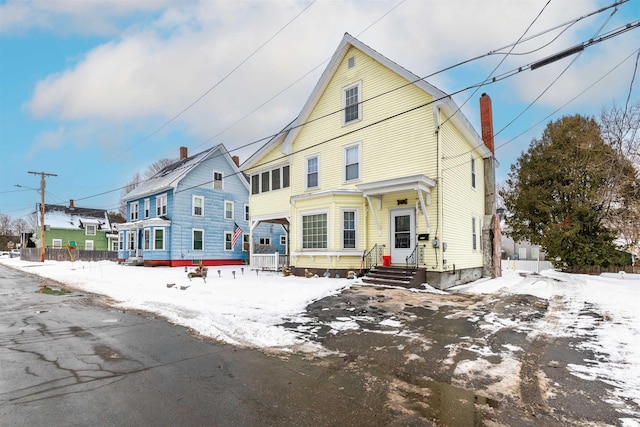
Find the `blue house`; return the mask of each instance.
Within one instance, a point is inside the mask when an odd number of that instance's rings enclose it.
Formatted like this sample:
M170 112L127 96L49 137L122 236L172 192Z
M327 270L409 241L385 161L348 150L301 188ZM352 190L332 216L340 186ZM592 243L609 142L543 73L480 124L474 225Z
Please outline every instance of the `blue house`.
M127 223L118 224L118 261L155 266L191 266L201 263L208 266L241 264L248 263L249 239L249 186L247 178L238 168L239 161L236 156L231 157L224 146L220 144L190 157L186 147L180 147L180 158L155 174L151 179L144 181L124 197L127 207ZM279 235L286 235L285 231L266 227L255 230L256 244L267 243L280 253L286 253L286 248L278 245L287 241Z

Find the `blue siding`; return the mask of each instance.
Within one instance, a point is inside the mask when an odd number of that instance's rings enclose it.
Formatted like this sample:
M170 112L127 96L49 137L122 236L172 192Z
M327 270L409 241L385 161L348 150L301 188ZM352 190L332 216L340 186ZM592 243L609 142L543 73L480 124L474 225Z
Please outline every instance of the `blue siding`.
M129 201L127 207L127 218L130 223L130 211L132 202L138 202L138 221L144 221L144 199L150 199L150 214L148 219L156 218L156 195L167 194L167 213L163 216L171 221L171 225L165 227L165 250L143 250L144 261L181 261L186 264L203 260L226 261L247 261L248 254L243 249L241 237L232 250L225 250L225 233L233 234L236 223L244 233L249 233L249 223L245 219L245 207L249 199L249 188L243 175L238 172L230 158L219 149L209 154L209 158L193 168L180 181L175 191L171 189L144 196L136 200ZM280 245L280 235L286 234L281 226L267 224L260 224L254 232L254 242L258 242L259 237L269 237L272 243L282 254L286 249ZM193 230L203 230L203 249L198 251L193 248ZM203 197L203 216L193 215L193 196ZM214 171L223 173L223 189L214 188L213 177ZM233 218L225 219L225 202L233 202ZM125 235L124 251L119 251L120 258L127 258L128 231ZM143 249L143 230L138 239L138 248ZM153 230L151 230L151 244L153 249Z

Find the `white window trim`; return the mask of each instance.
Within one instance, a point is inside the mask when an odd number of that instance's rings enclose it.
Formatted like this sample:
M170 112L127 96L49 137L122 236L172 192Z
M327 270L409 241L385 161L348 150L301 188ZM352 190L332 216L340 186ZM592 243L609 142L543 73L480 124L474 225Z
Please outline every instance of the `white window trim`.
M282 246L286 247L287 245L287 236L285 235L280 235L279 242L280 246Z
M168 210L167 206L168 202L167 194L165 193L160 195L156 196L156 217L159 217L167 214ZM160 209L164 207L164 212Z
M130 205L130 220L133 221L137 221L139 218L139 204L136 200L136 202L131 202Z
M225 252L233 252L234 248L232 247L231 249L227 249L226 245L227 241L227 236L229 236L229 243L232 243L233 233L234 232L229 231L225 231L224 233L224 237L223 241L224 249Z
M245 221L249 221L250 219L250 208L249 210L250 205L248 204L244 204L244 217Z
M243 252L247 252L247 250L245 247L245 243L250 243L249 240L250 235L245 233L242 233L242 250Z
M212 172L212 188L215 190L224 190L224 174L222 171L214 170ZM216 174L220 174L221 176L220 184L220 188L217 188L215 187L216 183L215 176Z
M131 230L129 230L127 234L128 234L127 245L127 250L129 251L133 251L137 249L136 244L136 239L137 231Z
M308 190L320 188L320 167L321 169L320 160L320 155L318 154L313 154L315 155L310 155L305 157L305 189ZM316 159L317 159L317 186L311 187L309 187L308 182L309 173L308 166L308 161L315 158Z
M235 217L235 205L234 201L228 200L224 200L223 209L223 219L233 221ZM231 203L231 218L227 218L226 214L227 212L227 203Z
M269 237L259 237L259 239L258 240L260 245L271 245L271 238Z
M124 233L125 232L121 231L118 234L118 250L125 250L126 245Z
M91 236L95 236L97 233L97 226L94 224L89 224L85 225L85 235ZM90 233L89 231L90 229L93 230L93 233Z
M52 239L52 247L55 248L61 249L62 247L62 239Z
M476 158L473 156L471 156L471 186L473 189L477 188L477 182L476 163Z
M204 229L195 228L197 229L192 229L192 244L191 248L192 250L197 252L204 251L205 245L205 234ZM195 249L195 238L194 234L198 231L202 233L202 249Z
M272 191L271 190L271 170L267 170L260 173L260 193L264 193ZM265 173L267 175L266 184L268 188L264 190L265 181L264 177Z
M474 216L472 216L472 228L471 232L472 236L472 250L476 252L478 248L477 243L478 234L477 229L477 218L474 214Z
M261 173L259 172L251 175L251 195L256 195L261 194ZM257 187L257 191L255 193L254 190L254 183L256 183Z
M362 92L362 80L357 82L349 85L342 88L342 107L341 120L343 126L358 122L362 120L362 99L363 101ZM345 110L347 106L346 103L346 92L351 89L357 86L358 88L358 118L347 122L345 120Z
M204 217L204 196L194 195L192 195L192 216L200 217ZM200 200L201 202L201 214L196 214L195 212L196 204L196 200Z
M300 212L299 217L299 223L300 225L298 234L299 242L299 247L302 252L314 251L317 252L319 251L322 252L329 250L331 247L331 231L329 225L331 220L328 209L321 209L319 210L312 210L308 211ZM303 216L318 215L320 214L325 214L327 219L327 237L326 248L303 248Z
M94 241L92 240L85 240L84 250L94 250L95 248Z
M344 208L340 210L340 244L342 250L357 250L359 247L359 237L358 239L359 231L359 210L356 208ZM355 234L355 248L344 248L344 213L346 212L355 212L354 218Z
M362 146L361 142L356 142L343 147L343 164L342 169L343 179L343 183L349 183L359 181L361 180L362 162ZM346 172L347 162L347 150L354 147L358 147L358 174L357 178L353 179L347 180Z
M143 214L145 219L149 218L150 216L150 200L151 199L147 198L145 199L144 200L144 210Z
M151 250L152 246L151 241L152 237L151 234L151 230L150 228L147 228L143 229L143 250Z
M162 251L166 250L166 231L165 227L154 227L152 236L153 242L153 246L152 244L153 250L163 250ZM161 249L157 249L156 246L156 232L157 230L161 230L163 231L162 238L162 247Z

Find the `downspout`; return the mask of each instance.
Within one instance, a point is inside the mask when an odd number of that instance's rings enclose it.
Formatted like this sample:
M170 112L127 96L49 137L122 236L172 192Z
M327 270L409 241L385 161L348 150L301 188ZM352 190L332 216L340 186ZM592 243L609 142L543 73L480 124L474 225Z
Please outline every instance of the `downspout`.
M440 154L441 143L440 134L441 127L440 118L440 107L435 103L433 106L434 122L436 128L435 132L436 138L436 182L438 186L437 197L436 215L435 236L433 240L436 262L435 268L440 270L439 256L441 249L441 244L435 245L438 240L439 235L442 231L441 224L441 217L443 213L442 207L443 199L442 173L441 169ZM442 237L440 234L440 241L442 241Z

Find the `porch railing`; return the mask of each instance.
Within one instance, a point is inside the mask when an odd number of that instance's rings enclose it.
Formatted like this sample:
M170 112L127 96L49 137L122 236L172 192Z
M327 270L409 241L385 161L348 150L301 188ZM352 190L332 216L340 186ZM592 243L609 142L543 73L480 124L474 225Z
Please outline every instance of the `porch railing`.
M363 269L368 270L372 268L377 266L378 264L382 264L382 256L384 255L385 245L380 245L376 244L372 249L363 253Z
M418 269L418 264L424 264L424 257L426 245L416 245L416 246L410 255L406 257L406 269L407 273L413 272Z
M285 268L289 266L289 255L282 255L276 252L272 254L252 254L250 262L250 269L255 270L280 271Z

